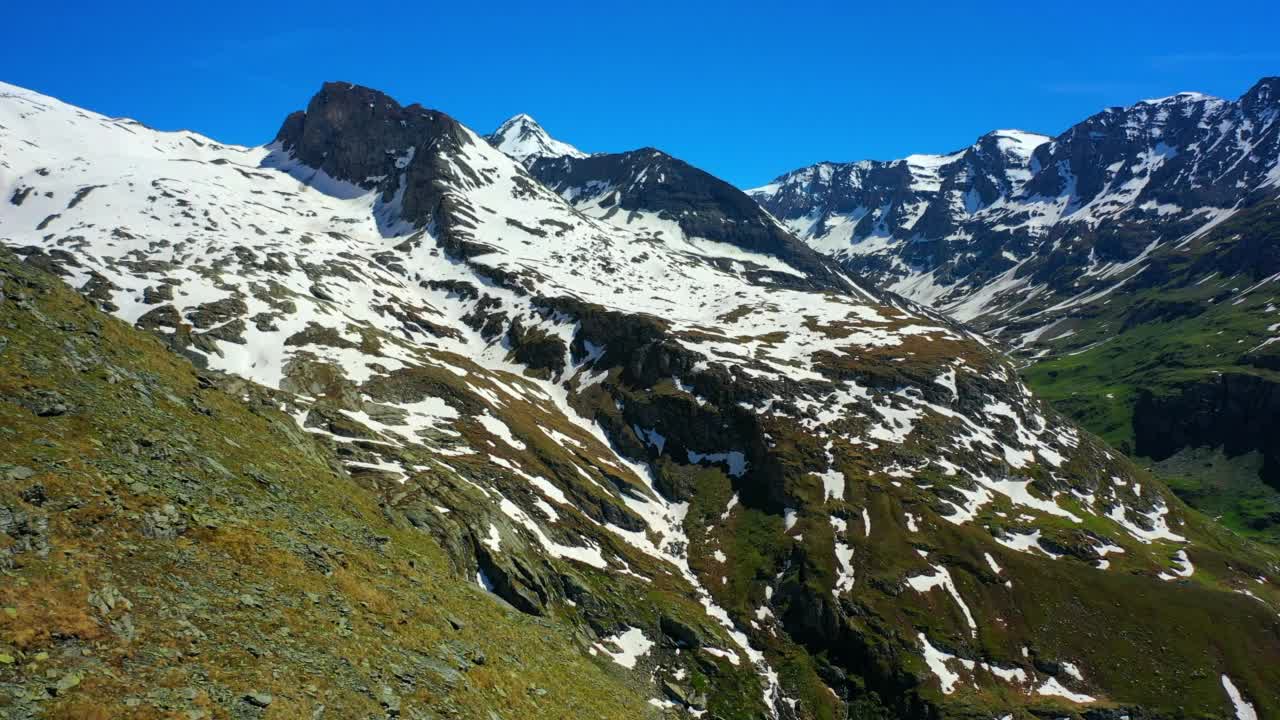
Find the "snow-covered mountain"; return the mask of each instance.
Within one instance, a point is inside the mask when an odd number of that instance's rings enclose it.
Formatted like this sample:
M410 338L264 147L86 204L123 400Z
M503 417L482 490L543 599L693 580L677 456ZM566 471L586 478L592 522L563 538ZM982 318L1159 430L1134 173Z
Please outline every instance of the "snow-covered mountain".
M1117 292L1141 287L1151 254L1177 245L1280 190L1280 79L1268 77L1234 102L1190 92L1102 111L1054 138L1013 131L995 131L964 150L943 156L914 156L894 162L825 163L794 171L748 193L812 246L840 259L848 270L891 290L993 332L1019 347L1054 335L1053 327L1068 311Z
M522 164L527 164L533 160L544 158L556 158L563 157L580 158L588 156L573 146L553 138L531 117L525 114L519 114L507 120L492 134L485 138L498 149Z
M1004 197L1019 192L1037 169L1032 156L1036 148L1049 141L1048 137L1015 130L1003 130L986 134L970 147L948 155L916 155L890 162L822 163L784 175L768 185L747 191L796 232L822 251L835 255L868 254L882 250L897 237L954 232L959 219L971 216Z
M1260 469L1240 468L1242 490L1220 489L1221 482L1187 478L1188 496L1207 512L1227 515L1241 532L1280 533L1280 450L1274 441L1280 397L1280 325L1275 308L1280 286L1280 236L1273 218L1280 199L1280 78L1264 78L1234 102L1190 92L1104 110L1053 138L1005 131L989 134L965 150L945 156L915 156L895 162L824 163L789 173L750 194L812 246L840 260L847 272L981 328L1025 359L1037 388L1118 447L1161 462L1180 453L1219 449L1249 465L1248 454L1262 455ZM1260 496L1252 489L1260 478L1275 489Z
M819 718L872 713L911 718L1047 713L1057 717L1232 716L1246 707L1280 712L1280 565L1183 508L1158 481L1049 409L1020 382L1011 362L975 334L932 313L868 290L725 183L654 150L586 157L503 151L445 114L346 83L329 83L263 147L232 147L190 132L164 133L76 108L24 89L0 85L0 240L35 265L58 273L103 309L156 334L193 361L275 389L300 426L331 443L350 473L385 497L384 514L435 537L457 569L455 582L476 582L516 609L574 629L584 653L650 695L654 716ZM1020 174L1031 138L1019 135L980 142L983 174L964 187L991 208L998 189L1037 182ZM897 172L947 185L952 163L918 159Z
M790 267L802 272L781 275L775 279L799 286L849 290L851 284L822 255L805 245L737 188L693 166L651 147L622 153L601 153L586 157L542 157L525 163L530 174L582 213L630 231L648 234L669 244L689 245L696 252L722 252L738 248L776 259L780 271Z

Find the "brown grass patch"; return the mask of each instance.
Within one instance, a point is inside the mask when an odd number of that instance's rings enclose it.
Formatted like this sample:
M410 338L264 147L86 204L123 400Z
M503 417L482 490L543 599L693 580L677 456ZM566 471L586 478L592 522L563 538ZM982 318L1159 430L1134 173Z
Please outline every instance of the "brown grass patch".
M0 589L0 605L17 610L12 618L8 613L0 613L0 635L13 645L23 651L50 645L54 639L75 637L83 641L94 641L104 636L103 628L95 617L90 614L86 591L65 588L45 579L36 579L24 585L10 585Z

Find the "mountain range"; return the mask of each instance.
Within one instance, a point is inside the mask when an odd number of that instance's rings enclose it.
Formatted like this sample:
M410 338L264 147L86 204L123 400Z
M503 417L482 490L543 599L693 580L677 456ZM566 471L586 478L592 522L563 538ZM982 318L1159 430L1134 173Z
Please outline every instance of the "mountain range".
M1265 717L1280 712L1280 563L1275 552L1188 508L1158 477L1036 396L1003 348L1032 349L1066 333L1031 333L1005 273L1037 272L1058 247L1066 264L1069 215L1099 219L1089 240L1097 270L1065 282L1124 281L1166 245L1149 240L1127 260L1140 219L1226 229L1266 207L1276 177L1274 102L1266 80L1236 104L1182 96L1098 121L1095 151L1019 132L993 133L962 154L811 173L749 194L656 149L586 155L518 115L486 138L445 114L349 83L328 83L262 147L241 147L93 113L16 86L0 85L0 294L1 532L0 698L20 717L102 715L448 717L988 718ZM1182 210L1161 212L1134 182L1176 173L1179 178L1231 177L1236 193L1198 186ZM1206 168L1183 158L1182 103L1223 138L1248 125L1249 151L1204 149ZM1191 245L1215 259L1251 246L1207 228ZM1164 141L1153 157L1124 127L1140 117ZM1033 298L1065 319L1087 302L1059 306L1044 289ZM984 241L961 233L987 215L1001 217ZM1145 168L1082 169L1129 153ZM1083 357L1048 347L1037 363ZM957 305L963 277L974 295Z
M1176 455L1199 464L1208 448L1246 459L1229 483L1249 493L1235 503L1218 496L1210 483L1190 482L1187 498L1228 516L1237 529L1261 531L1274 541L1280 516L1280 425L1280 352L1276 303L1280 266L1275 220L1280 184L1280 78L1264 78L1234 101L1189 92L1102 111L1053 138L1008 130L990 133L968 148L945 156L913 156L897 162L824 163L795 171L749 193L798 235L840 261L846 270L981 329L1029 363L1028 379L1039 391L1116 446L1142 458L1165 462Z
M981 330L1018 359L1029 382L1065 412L1133 457L1158 465L1187 500L1252 536L1280 542L1280 398L1276 293L1280 270L1275 217L1280 188L1280 80L1267 77L1234 102L1190 92L1105 110L1053 137L1016 130L994 130L962 150L943 155L913 155L897 161L824 162L784 174L766 186L746 191L792 235L837 261L848 274ZM533 175L591 215L654 207L681 218L690 197L719 202L672 166L689 166L655 151L593 155L545 153L526 163ZM760 221L752 209L732 209L734 219Z

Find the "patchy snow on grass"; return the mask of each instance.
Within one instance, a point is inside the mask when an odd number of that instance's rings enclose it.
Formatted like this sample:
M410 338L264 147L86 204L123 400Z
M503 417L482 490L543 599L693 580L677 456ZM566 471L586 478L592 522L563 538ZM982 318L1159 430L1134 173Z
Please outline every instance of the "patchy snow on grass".
M1246 700L1228 676L1224 674L1221 677L1221 682L1229 697L1234 707L1237 720L1258 720L1258 715L1256 710L1253 705Z
M942 693L946 695L953 693L956 685L961 679L959 674L951 670L947 665L948 661L957 659L956 657L940 650L931 644L923 632L917 635L922 647L925 661L931 672L939 679Z
M1039 542L1041 535L1040 529L1036 529L1030 533L1022 533L1006 532L1002 535L994 538L997 542L1008 548L1029 553L1035 550L1055 559L1062 557L1046 549Z
M984 557L988 565L995 574L1002 574L1002 569L990 553L984 553Z
M843 473L835 470L828 470L820 473L816 472L812 473L821 479L823 486L825 500L839 500L843 499L845 487L845 478Z
M665 436L653 429L636 426L633 429L639 437L649 445L655 448L659 454L663 453L666 442Z
M490 523L487 536L480 542L494 552L499 552L502 546L500 533L495 524Z
M796 509L792 508L784 508L784 532L789 531L796 525L798 518L798 513Z
M913 589L921 593L926 593L935 588L941 587L948 592L960 608L970 629L971 635L976 636L976 622L968 606L959 592L948 569L942 566L932 566L934 572L928 575L921 575L907 578L907 584Z
M724 511L720 516L720 520L724 521L728 520L733 510L739 504L739 497L737 493L734 493L728 502Z
M1173 532L1167 522L1168 506L1160 502L1151 512L1143 513L1134 510L1133 512L1145 518L1151 526L1150 530L1129 519L1122 504L1117 503L1108 511L1107 516L1125 529L1136 538L1148 544L1158 540L1167 540L1175 542L1186 542L1186 538ZM1140 491L1135 484L1135 494L1140 495Z
M526 450L527 446L513 435L508 425L496 417L486 412L486 413L476 416L476 420L491 434L497 437L518 451L522 451Z
M748 464L743 453L739 451L731 451L718 453L704 454L689 450L688 455L689 462L694 464L709 463L727 463L729 474L734 477L739 477L745 474Z
M601 569L606 569L610 566L605 560L598 547L590 543L583 546L564 545L555 541L545 534L541 526L510 500L504 497L500 501L500 507L507 516L524 527L532 534L547 553L554 557L574 560Z
M737 653L733 651L712 647L706 646L701 649L714 656L728 660L732 665L736 666L740 664L740 659Z
M1064 686L1054 677L1048 677L1040 686L1036 688L1036 693L1041 695L1061 697L1075 703L1091 703L1097 699L1086 694L1073 692Z
M654 645L653 641L649 640L642 630L638 628L630 627L624 631L605 638L592 646L594 650L609 656L617 664L628 669L635 669L638 660L649 652Z
M838 565L838 573L832 593L838 597L841 593L850 590L854 585L854 571L851 563L854 552L852 547L838 537L847 532L847 522L841 518L831 516L830 521L837 537L834 546L834 551Z
M1163 580L1169 581L1192 576L1194 572L1194 567L1185 550L1179 550L1172 559L1177 567L1173 570L1173 574L1163 572L1159 573L1158 577Z

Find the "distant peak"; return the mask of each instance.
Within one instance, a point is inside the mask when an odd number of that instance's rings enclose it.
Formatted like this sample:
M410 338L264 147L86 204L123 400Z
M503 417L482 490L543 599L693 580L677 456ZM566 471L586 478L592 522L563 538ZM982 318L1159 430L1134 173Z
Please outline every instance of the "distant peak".
M1029 158L1036 148L1052 140L1051 136L1017 129L999 129L984 134L979 140L979 144L986 140L990 140L1003 151L1011 152L1025 160Z
M1013 128L1006 128L991 131L985 134L984 137L993 137L997 138L1002 137L1024 139L1038 139L1049 140L1050 136L1039 133Z
M536 158L583 157L587 155L571 145L554 139L534 118L527 114L520 113L503 122L494 133L486 138L496 148L522 164Z
M545 131L537 121L529 115L524 113L520 113L513 116L502 123L494 134L498 135L515 128L526 127L532 128L545 133Z
M1198 92L1186 91L1182 91L1168 96L1143 100L1135 104L1140 105L1156 105L1174 103L1193 102L1197 102L1209 100L1220 100L1217 97Z

